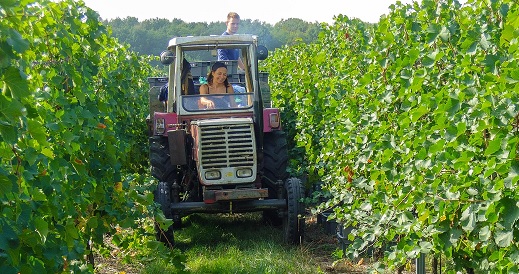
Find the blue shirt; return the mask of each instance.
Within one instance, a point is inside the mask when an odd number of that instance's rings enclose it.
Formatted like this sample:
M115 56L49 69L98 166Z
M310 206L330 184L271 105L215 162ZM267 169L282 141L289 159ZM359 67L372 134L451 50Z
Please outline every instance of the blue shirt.
M218 59L219 61L224 60L238 60L239 58L239 49L218 49L217 54L218 52ZM221 35L228 35L230 34L226 31Z

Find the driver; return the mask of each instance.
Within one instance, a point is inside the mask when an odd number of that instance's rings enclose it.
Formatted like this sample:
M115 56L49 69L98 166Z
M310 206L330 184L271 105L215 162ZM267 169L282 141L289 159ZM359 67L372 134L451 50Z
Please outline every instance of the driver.
M211 70L208 74L207 79L207 84L200 85L200 94L227 94L234 93L234 89L229 83L227 77L227 67L224 63L220 62L215 62L211 68ZM229 102L229 97L225 96L211 96L210 98L206 97L201 97L200 101L203 106L209 109L220 108L224 108L235 107L234 102Z

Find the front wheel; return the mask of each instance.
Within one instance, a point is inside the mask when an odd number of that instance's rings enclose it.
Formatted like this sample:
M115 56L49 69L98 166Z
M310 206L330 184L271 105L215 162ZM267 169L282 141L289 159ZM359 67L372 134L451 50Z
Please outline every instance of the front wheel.
M172 218L171 210L169 208L171 204L171 188L167 182L159 182L157 188L155 192L154 198L155 202L159 204L164 215L168 219ZM157 240L168 244L171 248L174 244L174 237L173 226L169 226L167 230L162 229L157 221L155 221L155 228L156 236Z
M288 153L286 135L283 131L273 131L264 135L264 139L263 152L264 152L263 167L264 176L263 181L264 185L268 187L269 195L269 199L280 199L283 197L279 197L278 189L283 186L278 186L277 182L283 182L290 176L287 170L288 164ZM284 219L274 210L265 210L263 213L263 218L265 222L271 225L278 226L282 225Z
M283 222L284 242L291 244L298 244L302 243L304 237L305 221L304 215L305 211L304 203L302 201L304 193L304 189L301 180L294 178L290 178L285 182L285 186L287 209L285 219L284 217Z
M153 136L149 138L150 149L149 152L151 171L152 176L158 181L157 188L154 193L154 201L159 204L166 219L173 219L174 223L173 227L180 226L180 220L179 216L175 216L171 210L171 203L178 199L177 198L172 191L174 183L177 177L177 171L176 166L172 165L170 156L168 139L166 137L158 136ZM173 229L171 226L164 232L156 222L155 227L157 240L161 241L172 246L174 244Z

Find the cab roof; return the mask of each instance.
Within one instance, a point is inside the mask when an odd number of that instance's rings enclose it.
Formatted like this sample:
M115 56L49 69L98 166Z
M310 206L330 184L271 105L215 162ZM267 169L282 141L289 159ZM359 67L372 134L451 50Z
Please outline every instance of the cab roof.
M240 45L257 44L257 36L249 34L237 34L233 35L221 35L199 36L173 37L169 42L168 48L179 46L184 47L200 47L228 45Z

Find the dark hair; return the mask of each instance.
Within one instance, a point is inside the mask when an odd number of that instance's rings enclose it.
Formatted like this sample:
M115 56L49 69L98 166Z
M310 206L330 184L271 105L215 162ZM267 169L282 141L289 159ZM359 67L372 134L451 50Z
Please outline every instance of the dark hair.
M211 68L211 72L212 70L213 72L217 70L219 68L223 67L227 69L227 66L222 62L215 62Z
M227 66L222 62L215 62L212 66L210 71L207 76L207 80L208 84L212 84L213 78L214 78L212 73L216 71L219 67L220 68L224 67L223 68L227 69ZM230 85L228 81L228 78L226 78L224 82L224 85L227 87L231 86Z

